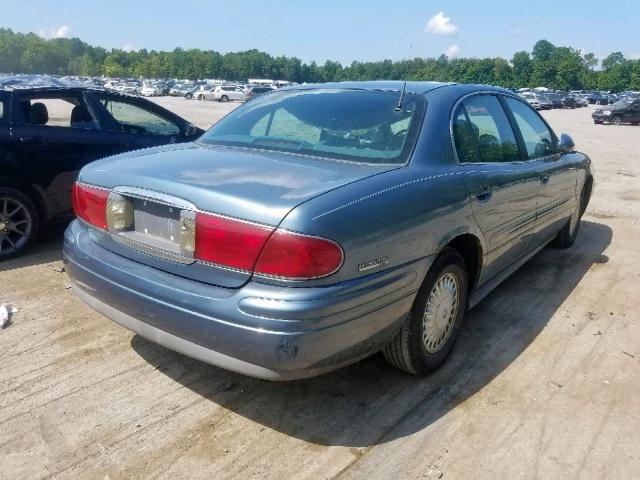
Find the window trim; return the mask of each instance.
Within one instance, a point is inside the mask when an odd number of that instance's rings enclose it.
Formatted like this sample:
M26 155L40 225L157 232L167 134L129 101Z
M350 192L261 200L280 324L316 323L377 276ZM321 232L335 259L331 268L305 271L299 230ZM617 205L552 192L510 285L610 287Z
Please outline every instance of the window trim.
M449 115L449 139L453 151L456 164L460 166L467 165L516 165L530 162L531 161L523 158L523 154L519 129L514 128L511 112L506 109L501 100L500 96L516 97L514 95L510 95L503 92L491 90L478 90L464 95L456 100L453 105ZM520 154L520 160L505 162L485 162L481 161L473 162L462 162L459 160L458 153L456 148L453 128L455 119L454 116L458 106L464 102L468 98L480 95L490 95L495 97L503 110L508 120L517 143ZM476 143L477 158L480 159L477 143ZM465 108L465 114L468 115Z

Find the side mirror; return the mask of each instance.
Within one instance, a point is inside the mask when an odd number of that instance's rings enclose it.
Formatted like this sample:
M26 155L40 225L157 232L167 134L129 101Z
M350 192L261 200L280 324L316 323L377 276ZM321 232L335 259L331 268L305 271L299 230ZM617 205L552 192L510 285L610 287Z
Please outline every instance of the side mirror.
M559 142L558 147L560 151L566 153L574 151L575 147L575 144L571 136L567 135L569 134L561 134Z
M185 131L185 136L190 137L191 137L197 134L197 127L190 123L189 122L186 126Z

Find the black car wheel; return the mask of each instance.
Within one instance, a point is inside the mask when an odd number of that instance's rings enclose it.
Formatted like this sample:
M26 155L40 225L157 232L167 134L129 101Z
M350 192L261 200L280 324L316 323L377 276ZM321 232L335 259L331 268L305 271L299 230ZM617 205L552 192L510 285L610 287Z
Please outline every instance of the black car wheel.
M461 256L453 249L445 249L433 263L417 296L411 311L404 325L383 351L386 360L397 368L412 374L422 376L434 371L442 365L450 353L455 341L466 310L468 282L465 263Z
M186 95L185 93L185 98L188 99L192 99L193 97L192 93L187 93Z
M613 125L614 125L618 126L622 124L622 117L618 115L617 115L612 118L610 123Z
M220 99L221 102L228 102L229 99L228 98L226 95L223 95Z
M38 212L33 202L26 196L20 192L12 189L0 188L0 261L14 256L23 251L30 245L38 230L39 222Z
M577 237L581 223L581 219L586 209L588 199L587 196L587 189L583 188L578 201L570 218L560 231L552 243L555 247L562 249L567 249L573 245Z

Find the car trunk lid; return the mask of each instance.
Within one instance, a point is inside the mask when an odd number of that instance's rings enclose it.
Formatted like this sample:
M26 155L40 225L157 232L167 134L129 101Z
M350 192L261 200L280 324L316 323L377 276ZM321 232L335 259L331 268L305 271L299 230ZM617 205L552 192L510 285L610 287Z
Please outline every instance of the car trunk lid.
M83 183L109 189L130 200L133 207L134 228L127 232L116 232L100 235L97 241L107 248L137 261L189 278L225 287L241 287L251 276L251 272L207 264L184 257L180 244L181 218L197 211L210 213L265 225L275 229L286 215L298 205L328 191L376 174L396 168L398 165L375 165L336 161L279 152L192 144L147 149L98 161L83 169L78 180Z

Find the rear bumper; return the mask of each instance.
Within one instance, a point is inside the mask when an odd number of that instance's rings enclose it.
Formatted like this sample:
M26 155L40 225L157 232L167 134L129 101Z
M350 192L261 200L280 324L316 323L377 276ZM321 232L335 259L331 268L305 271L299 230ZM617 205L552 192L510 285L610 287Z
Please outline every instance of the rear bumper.
M325 287L301 288L284 288L251 281L239 289L220 288L183 278L127 259L101 247L91 240L92 232L74 221L65 232L64 261L78 296L101 314L146 338L176 351L214 365L250 376L274 380L284 380L314 376L346 365L377 351L395 334L409 312L420 284L432 261L430 257L392 270Z

